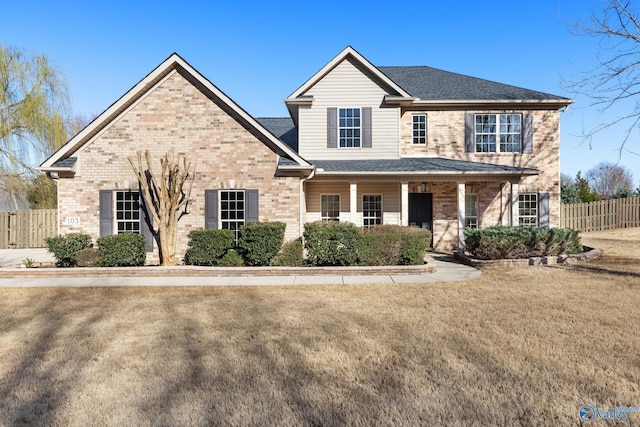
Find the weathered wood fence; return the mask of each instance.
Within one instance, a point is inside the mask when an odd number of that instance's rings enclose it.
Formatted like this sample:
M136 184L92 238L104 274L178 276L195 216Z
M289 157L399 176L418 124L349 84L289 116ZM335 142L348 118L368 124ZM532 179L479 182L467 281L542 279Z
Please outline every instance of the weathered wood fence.
M640 197L606 200L588 203L566 204L561 205L561 226L585 232L590 231L599 231L611 229L622 228L640 227Z
M45 243L45 239L49 237L53 237L57 235L57 209L46 209L44 210L27 210L8 212L0 212L0 249L23 248L33 248L46 247Z

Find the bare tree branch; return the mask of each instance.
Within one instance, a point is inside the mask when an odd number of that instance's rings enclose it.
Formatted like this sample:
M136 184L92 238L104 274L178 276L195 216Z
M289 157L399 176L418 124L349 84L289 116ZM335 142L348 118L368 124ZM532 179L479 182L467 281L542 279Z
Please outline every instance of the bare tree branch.
M606 5L599 13L594 12L588 21L573 24L572 28L574 35L597 38L599 42L599 49L596 56L597 64L594 68L584 73L583 78L565 83L566 88L574 93L584 95L591 99L591 106L597 107L601 113L623 104L628 111L607 122L598 124L583 131L583 141L588 142L591 148L594 136L606 129L621 126L627 127L624 136L618 148L619 157L625 152L638 154L634 151L626 148L634 131L640 130L640 59L640 20L636 11L631 6L631 0L607 0ZM628 107L626 101L635 100L637 101Z

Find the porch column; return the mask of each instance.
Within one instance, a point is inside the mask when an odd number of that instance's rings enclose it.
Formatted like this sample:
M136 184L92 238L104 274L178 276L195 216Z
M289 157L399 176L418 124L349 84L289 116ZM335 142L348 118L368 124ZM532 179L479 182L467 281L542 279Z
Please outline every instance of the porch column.
M361 225L357 218L357 182L350 182L350 221L355 224L359 226Z
M516 182L511 182L511 217L510 226L519 226L519 184Z
M457 190L458 220L458 249L459 253L463 254L465 250L465 240L464 236L465 222L465 214L466 210L465 206L466 190L466 185L464 181L457 183L458 191Z
M401 226L409 226L409 187L408 189L409 182L401 182Z

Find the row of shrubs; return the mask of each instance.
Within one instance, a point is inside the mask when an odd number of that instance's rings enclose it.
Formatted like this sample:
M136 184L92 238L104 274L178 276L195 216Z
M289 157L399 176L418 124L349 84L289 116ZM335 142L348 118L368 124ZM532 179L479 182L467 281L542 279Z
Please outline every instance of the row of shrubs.
M281 222L254 222L240 227L237 247L235 243L234 231L218 229L196 230L191 231L188 236L189 240L188 247L184 260L185 264L205 266L268 266L279 252L283 245L286 224Z
M247 224L240 228L238 242L236 246L234 232L229 230L194 230L189 233L188 249L184 260L185 264L205 266L299 266L307 264L312 266L395 265L418 265L423 263L425 252L431 242L431 234L428 230L387 225L364 229L349 223L319 221L305 224L304 237L304 248L300 239L283 245L286 224L279 222L261 222ZM495 226L481 229L465 229L466 250L478 259L513 259L540 256L555 256L567 253L579 253L582 249L579 232L569 229L538 227L517 227ZM65 267L84 266L143 266L146 258L145 240L142 235L128 233L98 238L95 248L89 235L78 233L71 233L66 235L47 239L48 250L56 257L58 266ZM307 259L304 258L303 249L307 250Z
M313 266L336 265L340 266L359 265L399 265L422 264L425 252L432 240L429 230L396 226L380 226L369 229L361 229L350 223L328 222L305 223L304 239L305 247L299 239L283 245L286 224L279 222L259 222L247 224L240 228L237 246L234 231L213 229L191 231L188 236L189 240L184 262L189 265L212 266L299 266L307 264ZM94 248L89 234L71 233L66 235L47 239L48 250L57 258L57 265L62 267L87 266L139 266L145 264L146 254L145 244L143 235L128 233L98 238ZM304 258L303 249L308 251L308 259Z
M319 221L305 224L304 237L305 247L308 252L308 262L313 266L332 265L346 266L353 265L367 265L371 266L386 265L418 265L423 263L426 249L430 246L431 234L429 230L388 225L378 226L367 229L362 229L351 223L329 222Z
M465 229L466 250L479 259L487 260L494 259L513 259L543 256L554 256L582 252L582 247L579 232L571 229L523 226L519 227L494 226L480 229Z
M72 267L79 266L84 267L103 266L107 267L126 266L139 266L144 265L146 257L145 240L143 235L129 233L100 237L96 242L97 247L93 246L92 239L90 235L79 233L71 233L66 235L46 239L47 248L56 258L58 267Z
M238 247L234 247L234 233L228 230L195 230L189 233L189 247L185 256L185 263L192 265L219 266L236 266L240 265L257 266L273 265L278 266L298 266L306 264L314 266L387 265L414 265L423 263L425 252L431 242L431 233L427 230L394 226L380 226L369 229L361 229L350 223L319 221L305 224L304 239L304 248L308 253L307 261L304 259L302 243L298 240L283 245L285 224L276 222L254 223L243 226L239 231Z

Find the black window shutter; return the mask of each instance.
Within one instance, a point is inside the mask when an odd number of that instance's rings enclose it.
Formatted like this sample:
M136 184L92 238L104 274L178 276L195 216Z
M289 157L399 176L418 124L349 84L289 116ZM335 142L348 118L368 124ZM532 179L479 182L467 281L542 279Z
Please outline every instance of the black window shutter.
M327 108L327 148L337 148L337 108Z
M218 229L218 190L205 190L205 229Z
M372 107L363 107L362 110L362 148L372 148Z
M153 216L148 214L146 202L142 190L139 193L140 219L140 233L144 236L146 248L147 252L153 252L153 244L154 238L152 230L153 230Z
M99 190L99 227L100 237L112 235L113 233L113 194L111 190Z
M465 113L465 151L471 153L475 152L475 113Z
M258 222L259 218L259 190L255 189L256 190L245 190L245 223Z
M538 196L539 221L539 226L545 227L549 227L550 223L550 196L548 192L544 193L539 193Z
M523 135L522 140L523 140L522 147L522 153L529 154L533 153L533 114L524 114L523 117L523 126L522 131Z

